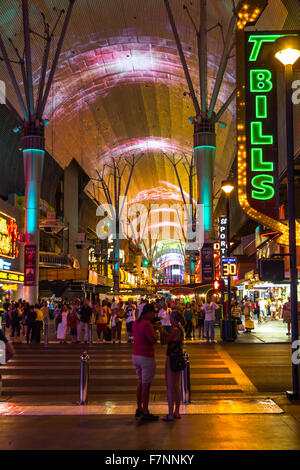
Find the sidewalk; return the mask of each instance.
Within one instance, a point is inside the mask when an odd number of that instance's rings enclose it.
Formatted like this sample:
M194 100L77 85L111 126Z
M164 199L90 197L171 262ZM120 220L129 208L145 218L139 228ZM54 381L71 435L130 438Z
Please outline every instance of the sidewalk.
M216 406L215 412L211 414L206 412L199 414L182 415L182 419L169 422L141 422L132 415L94 415L90 416L85 414L52 416L47 415L37 416L0 416L0 449L19 450L54 450L127 450L167 450L171 451L184 450L298 450L300 446L300 410L299 403L291 404L282 396L275 400L284 412L262 413L258 411L250 414L238 413L223 414L218 407L222 406L222 401L215 402ZM208 404L203 401L203 407L211 405L212 400Z

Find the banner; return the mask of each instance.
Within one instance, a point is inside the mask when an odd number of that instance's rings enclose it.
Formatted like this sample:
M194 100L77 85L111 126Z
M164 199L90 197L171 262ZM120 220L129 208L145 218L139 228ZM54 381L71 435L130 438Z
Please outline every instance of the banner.
M207 244L204 244L201 250L201 265L202 279L202 283L213 283L214 279L214 253L213 244L205 243Z
M24 268L24 286L35 286L36 284L36 245L25 245L25 254L24 259L25 257Z

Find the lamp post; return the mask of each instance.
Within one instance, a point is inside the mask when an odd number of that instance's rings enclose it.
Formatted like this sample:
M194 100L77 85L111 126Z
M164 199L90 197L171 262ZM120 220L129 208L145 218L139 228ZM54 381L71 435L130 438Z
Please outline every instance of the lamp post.
M287 167L288 189L288 210L289 232L289 248L290 270L291 325L292 335L292 354L297 351L296 342L298 338L297 297L297 290L298 278L296 252L295 204L294 167L294 137L293 114L292 92L293 66L300 56L300 44L298 38L286 37L282 37L275 42L275 57L284 65L285 75L286 111L286 151ZM299 384L298 365L292 362L292 372L293 392L287 392L287 396L291 399L299 399Z
M230 255L230 195L234 188L232 181L227 180L222 182L221 188L226 195L226 208L227 228L226 232L227 246L226 254L228 258ZM233 327L233 323L231 315L231 277L229 274L227 278L228 282L228 314L227 319L223 320L223 339L227 341L234 341Z

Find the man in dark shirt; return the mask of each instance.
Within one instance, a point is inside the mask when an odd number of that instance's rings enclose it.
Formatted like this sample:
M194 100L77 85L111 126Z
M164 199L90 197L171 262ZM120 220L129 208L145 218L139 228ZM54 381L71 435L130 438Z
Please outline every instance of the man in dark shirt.
M85 299L79 313L80 317L80 321L77 330L77 342L81 342L81 336L82 328L84 331L84 340L85 344L87 344L88 338L88 329L89 325L92 315L92 310L90 306L89 307L89 303L88 299Z
M35 325L37 317L37 315L34 309L34 305L31 305L26 317L27 333L27 344L29 344L29 336L30 338L30 343L32 343L35 339Z

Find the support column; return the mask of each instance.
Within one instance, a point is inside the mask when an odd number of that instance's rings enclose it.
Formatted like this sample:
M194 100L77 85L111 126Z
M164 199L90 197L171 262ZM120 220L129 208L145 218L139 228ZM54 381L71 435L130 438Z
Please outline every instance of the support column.
M36 303L38 299L39 275L39 252L40 232L39 228L40 222L40 192L44 158L44 126L41 121L38 128L35 123L28 123L24 126L23 149L24 168L25 180L25 223L24 227L25 243L25 257L30 244L33 248L30 254L34 255L35 250L35 262L30 271L26 271L26 265L24 266L25 270L24 296L25 300L32 304Z
M195 163L197 171L198 189L198 204L204 205L203 212L203 216L204 242L208 241L212 236L211 232L213 225L213 188L214 170L216 150L216 138L214 121L204 118L199 125L198 122L194 124L194 151Z
M120 251L120 224L119 219L117 216L116 223L116 229L115 238L113 243L114 249L114 258L113 283L113 287L114 293L119 293L120 287L120 257L119 259Z

